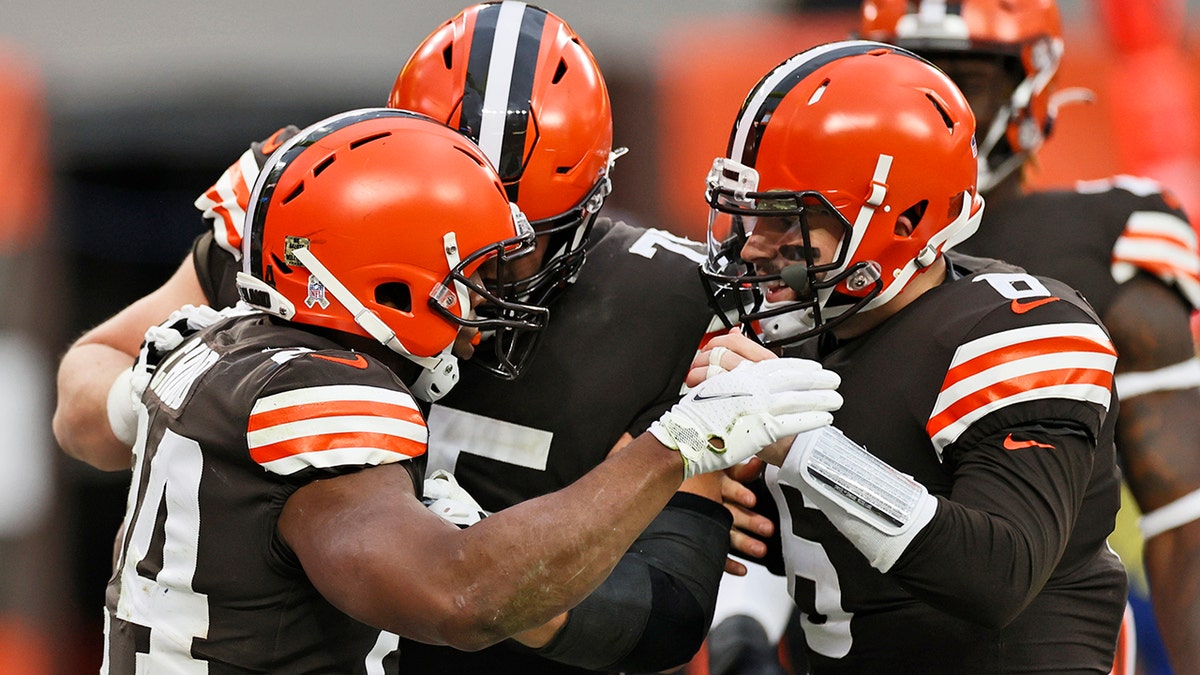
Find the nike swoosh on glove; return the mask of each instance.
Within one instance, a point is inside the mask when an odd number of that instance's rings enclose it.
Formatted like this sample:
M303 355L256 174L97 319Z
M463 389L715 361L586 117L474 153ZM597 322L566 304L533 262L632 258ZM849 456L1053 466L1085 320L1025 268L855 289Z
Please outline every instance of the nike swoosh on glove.
M841 378L814 361L794 358L779 358L755 362L744 362L731 371L718 374L696 386L684 398L650 426L649 431L664 445L680 452L684 461L684 477L722 470L742 462L777 440L832 424L832 412L842 406L842 397L836 390Z

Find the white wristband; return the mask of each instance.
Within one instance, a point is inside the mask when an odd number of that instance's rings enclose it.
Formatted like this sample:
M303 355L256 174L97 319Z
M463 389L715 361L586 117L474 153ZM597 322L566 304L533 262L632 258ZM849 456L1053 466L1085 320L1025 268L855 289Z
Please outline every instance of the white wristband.
M1190 358L1185 361L1152 371L1123 373L1115 376L1115 384L1118 394L1123 401L1146 394L1161 391L1188 389L1200 386L1200 359Z
M1148 540L1157 535L1200 519L1200 488L1172 502L1146 514L1141 518L1139 523L1144 539Z
M132 383L132 372L131 368L124 368L117 377L110 388L106 401L107 415L111 430L118 440L127 445L132 446L136 440L137 428L137 415L133 404Z

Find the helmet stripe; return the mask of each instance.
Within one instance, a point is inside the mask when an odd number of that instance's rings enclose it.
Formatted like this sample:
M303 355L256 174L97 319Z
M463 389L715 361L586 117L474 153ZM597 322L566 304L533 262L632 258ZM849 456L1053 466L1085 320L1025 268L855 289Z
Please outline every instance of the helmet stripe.
M841 58L862 54L881 48L894 52L909 53L893 46L871 41L844 41L809 49L789 59L762 78L747 98L739 114L730 138L727 156L749 167L755 166L759 144L773 113L783 99L798 83L821 67Z
M481 9L477 15L468 66L461 118L463 131L472 137L492 162L506 183L520 176L523 167L526 136L529 123L529 108L542 33L546 18L546 12L520 2L508 1ZM509 193L510 200L515 200L517 195Z
M266 206L270 201L280 178L287 167L301 152L324 137L351 124L365 120L386 117L424 117L408 111L390 108L365 108L348 111L328 118L299 132L286 141L281 148L271 155L260 171L247 208L243 228L243 272L261 278L264 268L262 257L262 237L250 235L261 231L266 214Z
M481 140L484 110L488 109L485 104L493 52L493 42L496 37L496 26L503 4L484 5L477 13L471 39L460 116L460 131L478 143L489 158L494 160L496 154Z

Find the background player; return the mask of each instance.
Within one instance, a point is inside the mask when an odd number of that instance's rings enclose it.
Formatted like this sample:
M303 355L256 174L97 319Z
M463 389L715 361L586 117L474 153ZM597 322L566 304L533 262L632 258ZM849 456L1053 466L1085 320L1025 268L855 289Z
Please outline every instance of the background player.
M1200 672L1200 594L1191 580L1200 577L1200 423L1200 364L1195 359L1188 317L1200 303L1200 265L1194 232L1178 201L1153 180L1128 176L1082 182L1073 190L1028 191L1025 182L1040 147L1055 126L1055 78L1064 47L1059 15L1055 0L1029 0L1007 3L990 0L969 0L953 5L925 1L914 7L900 0L869 0L863 4L863 36L896 43L931 59L962 88L980 122L980 187L989 203L980 231L959 250L1001 258L1035 273L1053 276L1081 291L1108 327L1118 352L1117 386L1122 402L1116 443L1125 478L1143 513L1146 567L1154 609L1170 659L1178 672Z
M701 377L715 360L729 368L745 357L769 359L773 351L812 353L841 376L845 404L834 416L838 431L802 435L768 478L779 514L786 576L799 610L811 672L1104 672L1110 667L1124 605L1126 575L1106 544L1120 496L1113 452L1115 351L1099 320L1072 289L1001 263L947 253L976 230L984 204L976 192L974 120L965 98L944 74L915 55L877 42L832 43L801 53L765 75L747 98L731 133L728 156L717 160L709 177L710 254L703 273L715 297L743 296L742 322L769 350L740 335L716 338L696 361ZM778 464L785 454L774 447L762 457Z

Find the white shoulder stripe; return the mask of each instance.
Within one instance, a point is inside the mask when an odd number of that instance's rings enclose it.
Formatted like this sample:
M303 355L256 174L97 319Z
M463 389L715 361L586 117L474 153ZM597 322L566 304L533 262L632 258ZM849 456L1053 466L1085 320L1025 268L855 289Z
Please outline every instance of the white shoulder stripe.
M1063 337L1068 338L1077 337L1086 339L1112 350L1111 340L1098 324L1073 322L1067 323L1043 324L1013 329L985 336L961 345L956 351L950 368L985 354L1024 343L1045 338Z
M1062 384L1023 391L1016 395L992 401L967 413L934 435L932 441L940 458L944 449L958 439L960 435L974 423L988 414L1010 405L1030 401L1054 399L1066 399L1086 401L1107 407L1111 393L1107 388L1089 384Z
M1062 369L1113 371L1117 360L1115 355L1086 352L1057 352L1008 361L965 378L942 390L930 415L934 417L964 398L990 389L995 385L1005 382L1014 382L1033 374ZM1109 402L1107 389L1103 399L1095 401L1107 407Z
M420 410L410 394L401 391L365 385L327 385L293 390L260 398L254 405L251 414L259 413L299 405L345 401L355 401L376 402L407 407L416 410Z
M1170 267L1171 270L1195 276L1200 272L1200 260L1194 252L1176 243L1159 239L1152 240L1122 237L1115 243L1113 251L1114 267L1121 262L1137 265L1138 263ZM1153 268L1146 271L1154 273Z
M1155 235L1179 240L1186 246L1194 250L1197 245L1197 239L1196 232L1188 222L1172 212L1160 211L1134 211L1126 222L1126 231L1139 234Z
M250 450L282 442L313 436L346 433L379 434L403 438L422 443L427 441L427 430L424 425L393 418L373 416L337 415L282 423L256 430L247 432L247 440Z

